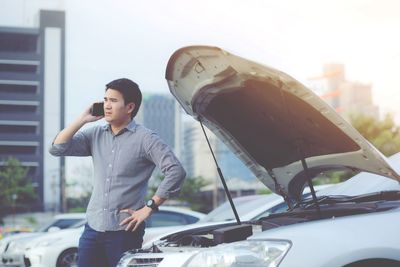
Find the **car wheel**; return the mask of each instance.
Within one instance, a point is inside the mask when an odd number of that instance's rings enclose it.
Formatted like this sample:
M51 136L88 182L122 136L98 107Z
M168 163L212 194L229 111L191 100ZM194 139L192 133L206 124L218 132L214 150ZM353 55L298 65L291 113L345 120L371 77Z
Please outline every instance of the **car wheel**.
M396 267L400 266L400 262L398 261L386 259L370 259L366 260L362 260L351 264L348 264L342 267L368 267L373 266L386 267Z
M71 248L61 253L57 260L57 264L56 267L77 267L77 259L78 253L76 248Z

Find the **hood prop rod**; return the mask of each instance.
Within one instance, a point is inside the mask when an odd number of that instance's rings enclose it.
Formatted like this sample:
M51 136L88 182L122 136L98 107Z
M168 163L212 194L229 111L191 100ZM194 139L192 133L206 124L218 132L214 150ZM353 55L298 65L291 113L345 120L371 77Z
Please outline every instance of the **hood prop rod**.
M321 213L319 204L315 193L314 186L313 187L311 176L310 177L308 166L305 159L305 155L303 152L302 146L302 142L294 142L297 147L297 151L299 156L300 156L302 164L307 180L308 185L309 185L313 200L315 203L317 210L318 216L321 217ZM289 106L286 102L286 94L284 94L284 92L283 87L284 87L282 82L280 82L280 86L278 87L282 90L280 90L281 98L288 115L289 115L289 121L292 127L290 128L295 129L293 122L293 116L292 116L290 111Z
M215 155L211 146L207 135L205 131L204 127L200 118L199 117L199 121L203 132L207 142L210 150L212 154L214 161L216 165L219 176L224 188L224 190L226 194L230 204L235 217L238 225L241 225L241 222L231 196L225 181L224 177L220 168L217 162Z
M312 182L311 178L310 178L308 166L304 157L304 155L302 155L301 160L302 164L307 180L308 184L310 188L311 193L313 200L315 203L318 215L321 217L321 212L320 208Z

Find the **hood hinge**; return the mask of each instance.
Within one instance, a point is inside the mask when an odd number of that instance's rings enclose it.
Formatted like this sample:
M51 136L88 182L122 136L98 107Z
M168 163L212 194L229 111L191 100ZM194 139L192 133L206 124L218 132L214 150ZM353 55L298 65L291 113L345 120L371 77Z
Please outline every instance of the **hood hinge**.
M267 170L268 173L273 180L275 185L275 192L282 196L285 202L288 206L289 209L293 208L292 207L292 203L290 198L283 189L282 185L278 183L274 173L272 170Z

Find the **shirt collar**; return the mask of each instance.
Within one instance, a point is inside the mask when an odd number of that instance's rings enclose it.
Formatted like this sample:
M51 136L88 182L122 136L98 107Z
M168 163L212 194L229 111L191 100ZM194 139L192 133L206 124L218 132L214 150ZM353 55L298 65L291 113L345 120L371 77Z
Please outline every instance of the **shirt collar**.
M126 126L126 130L127 129L132 132L135 132L136 130L137 125L133 119L132 119L130 123Z
M129 123L124 129L128 130L132 132L135 132L136 130L137 125L135 121L132 119ZM103 125L103 129L107 131L111 130L111 126L108 122L107 124Z

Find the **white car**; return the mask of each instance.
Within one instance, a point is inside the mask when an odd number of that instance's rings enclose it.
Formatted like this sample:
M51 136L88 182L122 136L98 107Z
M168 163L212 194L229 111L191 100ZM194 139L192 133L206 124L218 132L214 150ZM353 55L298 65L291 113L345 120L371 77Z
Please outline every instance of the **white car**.
M25 260L27 266L36 267L65 267L76 266L77 250L80 237L83 231L83 226L76 229L68 229L45 235L30 241L25 248ZM158 212L155 212L146 222L144 241L155 236L180 229L184 225L193 224L205 216L205 214L187 209L167 206L161 206Z
M45 234L49 232L53 232L71 227L78 226L82 222L86 221L86 215L83 213L71 213L67 214L63 214L55 215L52 221L41 227L34 232L30 233L21 233L6 237L0 241L0 266L25 266L24 262L23 253L25 248L24 245L28 241Z
M214 132L247 166L270 190L282 196L289 207L288 211L267 216L254 221L208 225L201 227L193 227L167 235L141 249L127 252L120 260L118 267L155 266L191 267L224 266L267 266L291 267L296 266L319 267L350 267L373 266L385 267L400 266L400 232L399 223L400 213L399 166L395 166L320 98L296 80L282 72L236 56L216 47L194 46L180 49L169 60L166 72L166 77L171 91L186 112ZM344 169L367 172L372 175L361 174L344 183L322 190L317 195L313 192L312 179L332 170ZM312 198L302 199L302 191L307 184L311 187Z
M256 195L252 195L237 197L232 199L238 214L240 220L245 221L257 220L270 214L283 212L287 210L288 206L279 195L272 193L273 194ZM173 229L171 228L169 232L173 232L176 230L192 229L193 227L197 227L214 225L235 221L235 216L230 206L229 200L222 204L210 212L193 225L189 225L186 227L182 227ZM143 243L143 247L147 247L164 236L167 231L160 232L155 231L150 235L146 237ZM315 187L315 191L328 188L332 186L332 184L328 184L326 185L320 185ZM303 198L309 198L311 193L308 186L304 191Z
M278 213L286 211L288 208L287 204L283 201L282 197L276 194L272 193L273 194L256 195L252 195L237 197L232 199L240 219L244 221L255 220L267 216L272 213ZM234 221L235 217L230 205L229 201L225 202L213 210L209 213L203 218L199 220L196 224L200 224L214 222L219 222ZM328 188L334 184L327 184L323 185L315 186L315 191L318 192L320 190ZM304 191L303 198L310 197L311 193L308 187Z

